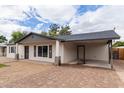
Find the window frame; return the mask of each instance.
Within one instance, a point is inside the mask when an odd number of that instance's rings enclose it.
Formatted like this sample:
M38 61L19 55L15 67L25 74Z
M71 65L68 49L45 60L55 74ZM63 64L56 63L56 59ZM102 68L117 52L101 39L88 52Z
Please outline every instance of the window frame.
M14 46L9 46L9 53L16 53L16 47Z
M34 47L34 57L36 57L37 51L36 44Z
M37 55L38 57L43 57L43 53L41 53L41 56L39 56L39 47L41 47L41 52L44 52L43 51L42 46L37 46Z
M52 45L47 46L49 47L49 58L52 58L53 54L53 50L52 52L53 48L52 50ZM51 46L51 50L50 52L50 48Z
M40 57L44 58L50 58L49 55L49 46L52 46L52 44L45 44L41 45L36 45L36 57L42 58ZM45 57L43 55L43 46L47 46L47 56ZM41 46L42 46L42 56L38 56L38 47ZM52 52L53 52L53 51L52 50ZM51 58L52 58L52 57L51 56Z
M49 51L47 44L45 47L45 45L43 46L42 47L42 57L49 57L48 53L48 49ZM47 55L45 55L44 50L44 49L46 46L46 51L45 51Z

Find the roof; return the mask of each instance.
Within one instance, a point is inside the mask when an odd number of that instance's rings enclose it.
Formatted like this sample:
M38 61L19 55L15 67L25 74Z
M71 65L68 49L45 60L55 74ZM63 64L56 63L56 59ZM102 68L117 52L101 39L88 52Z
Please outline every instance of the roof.
M25 36L19 40L14 43L17 43L21 41L27 37L31 35L34 35L46 38L53 40L68 41L79 41L94 40L107 40L118 39L121 37L113 30L108 30L104 31L97 32L87 33L78 34L68 35L58 36L55 38L56 37L45 36L40 34L34 33L32 32Z
M66 41L77 41L82 40L80 41L84 40L82 41L91 40L107 40L118 39L121 37L113 30L107 30L105 31L96 32L88 33L76 34L72 35L58 36L59 39L62 39Z
M34 35L46 38L53 40L61 40L58 38L47 36L40 34L32 32L27 35L16 41L15 43L17 43L21 41L31 35Z

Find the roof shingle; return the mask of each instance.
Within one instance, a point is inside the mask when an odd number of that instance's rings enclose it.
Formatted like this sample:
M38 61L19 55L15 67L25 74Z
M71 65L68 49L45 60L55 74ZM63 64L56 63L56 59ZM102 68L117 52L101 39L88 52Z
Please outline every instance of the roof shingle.
M115 39L119 39L120 37L115 31L111 30L107 30L107 31L96 32L88 33L77 34L71 35L59 36L56 38L62 39L66 41L73 41L84 40L82 41L87 40L104 40L102 39L108 40Z

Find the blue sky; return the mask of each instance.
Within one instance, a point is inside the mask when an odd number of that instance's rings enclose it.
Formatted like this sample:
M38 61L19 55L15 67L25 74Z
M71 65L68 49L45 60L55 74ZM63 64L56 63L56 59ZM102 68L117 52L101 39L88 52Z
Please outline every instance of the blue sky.
M55 23L57 22L52 22L48 20L50 19L44 19L49 23L46 23L42 21L40 21L36 18L34 17L36 16L33 16L34 11L35 11L36 15L40 17L43 17L39 15L35 10L35 8L30 7L30 11L29 14L32 15L33 17L29 16L28 13L26 13L25 14L30 17L32 17L27 20L23 21L18 21L19 25L30 27L33 29L34 28L39 24L43 24L42 27L41 27L37 30L45 31L43 30L47 31L50 25L50 24ZM81 6L76 6L78 7L75 14L76 15L78 16L79 14L81 16L82 15L89 11L95 11L99 8L103 6L101 5L79 5ZM68 21L62 24L59 25L63 25L70 24L68 23L72 20L68 20ZM57 24L59 24L58 22Z
M35 8L30 6L29 8L31 8L28 10L31 10L26 13L26 12L23 13L27 15L28 18L29 16L29 18L25 20L21 20L20 22L20 20L16 20L17 23L22 26L31 27L29 28L33 29L39 24L44 24L42 26L37 29L37 30L46 31L47 31L50 25L50 24L55 23L57 22L53 22L46 18L47 19L43 19L47 21L47 23L41 20L39 20L35 17L37 16L42 18L42 15L40 15L36 12ZM79 8L76 8L75 16L81 15L80 16L84 14L89 11L95 11L99 8L103 6L100 5L82 5L78 6L75 6ZM73 18L69 20L68 20L65 22L59 25L65 25L70 23L70 22ZM59 21L56 23L59 24ZM35 16L34 14L35 12Z
M18 5L14 6L10 5L7 6L3 5L5 6L0 6L0 13L1 11L0 18L0 34L2 34L10 38L12 32L15 31L19 30L22 31L27 31L31 32L31 31L39 33L42 31L48 31L49 29L50 24L57 23L55 24L64 25L69 25L73 34L81 33L85 33L97 31L109 30L114 28L115 26L117 31L117 33L122 36L121 40L122 38L124 41L124 30L123 32L124 26L124 17L123 19L124 13L124 6L115 6L91 5L70 5L62 6L63 5L58 6L46 5L26 6Z

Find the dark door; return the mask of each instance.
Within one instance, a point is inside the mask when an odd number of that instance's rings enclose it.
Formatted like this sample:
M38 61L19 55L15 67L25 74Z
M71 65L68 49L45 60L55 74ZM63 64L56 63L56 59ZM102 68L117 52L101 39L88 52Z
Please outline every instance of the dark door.
M77 46L77 55L78 63L84 63L85 65L85 46L84 45L81 45Z
M2 50L2 56L6 56L6 47L3 47Z
M24 48L25 52L24 50L25 59L29 59L29 46L25 46Z

